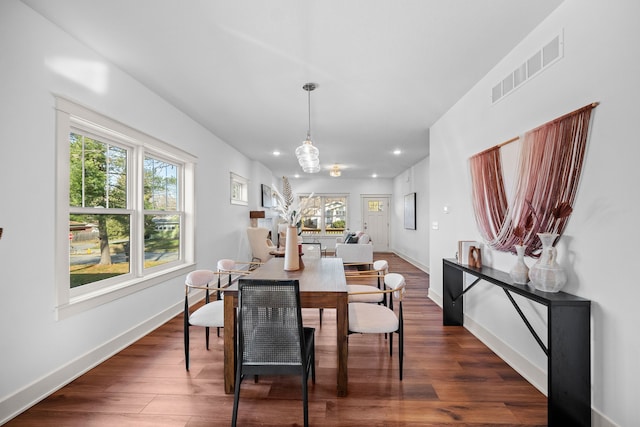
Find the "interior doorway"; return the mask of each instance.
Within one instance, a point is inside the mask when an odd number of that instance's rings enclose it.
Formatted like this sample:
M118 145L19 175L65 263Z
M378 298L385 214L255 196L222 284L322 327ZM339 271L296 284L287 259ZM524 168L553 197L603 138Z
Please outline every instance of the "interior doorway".
M374 247L374 251L379 252L389 252L389 221L390 199L390 195L362 195L362 217L363 231L370 235Z

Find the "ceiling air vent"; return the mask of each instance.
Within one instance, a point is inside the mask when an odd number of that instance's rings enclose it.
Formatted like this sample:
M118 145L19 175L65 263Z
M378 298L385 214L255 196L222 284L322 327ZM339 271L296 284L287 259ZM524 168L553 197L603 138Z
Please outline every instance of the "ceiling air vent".
M502 80L492 87L491 94L492 103L496 103L544 69L556 62L563 57L563 33L561 32L558 36L554 37L551 41L536 52L521 65L502 79Z

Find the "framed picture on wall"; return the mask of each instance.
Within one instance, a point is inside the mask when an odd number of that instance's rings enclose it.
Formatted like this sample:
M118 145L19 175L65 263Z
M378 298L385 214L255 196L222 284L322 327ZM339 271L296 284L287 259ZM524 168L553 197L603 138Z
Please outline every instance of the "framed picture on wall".
M266 184L261 184L262 196L262 206L266 208L270 208L273 207L272 191L271 190L270 186L264 185Z
M416 230L416 192L410 193L404 196L404 229Z

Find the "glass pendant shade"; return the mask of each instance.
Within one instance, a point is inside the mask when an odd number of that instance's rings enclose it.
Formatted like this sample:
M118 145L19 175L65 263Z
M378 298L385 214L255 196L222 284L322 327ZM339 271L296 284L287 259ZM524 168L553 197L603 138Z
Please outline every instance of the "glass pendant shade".
M316 173L320 171L319 162L319 150L313 146L311 139L309 137L296 149L295 153L301 167L305 173Z
M311 138L311 125L310 102L310 91L314 90L318 85L314 83L307 83L302 88L308 92L309 112L309 125L306 140L295 150L295 154L301 167L305 173L316 173L320 171L319 160L319 151L313 144Z
M295 153L301 166L305 163L316 161L319 161L319 150L313 146L311 139L307 139L296 149Z
M315 166L310 165L302 168L304 173L317 173L320 171L320 167L319 165L315 165Z

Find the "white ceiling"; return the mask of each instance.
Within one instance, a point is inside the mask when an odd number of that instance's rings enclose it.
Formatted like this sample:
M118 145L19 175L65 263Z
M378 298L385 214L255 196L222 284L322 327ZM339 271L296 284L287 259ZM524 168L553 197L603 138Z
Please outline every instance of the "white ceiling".
M302 173L292 152L305 138L308 125L307 92L301 88L307 81L320 84L311 94L311 134L319 150L323 177L335 162L343 167L343 178L394 177L429 154L428 128L438 119L563 0L145 0L21 0L116 65L240 151L270 168L276 176ZM391 154L395 148L403 151L398 157ZM272 151L281 150L282 156L274 157Z

